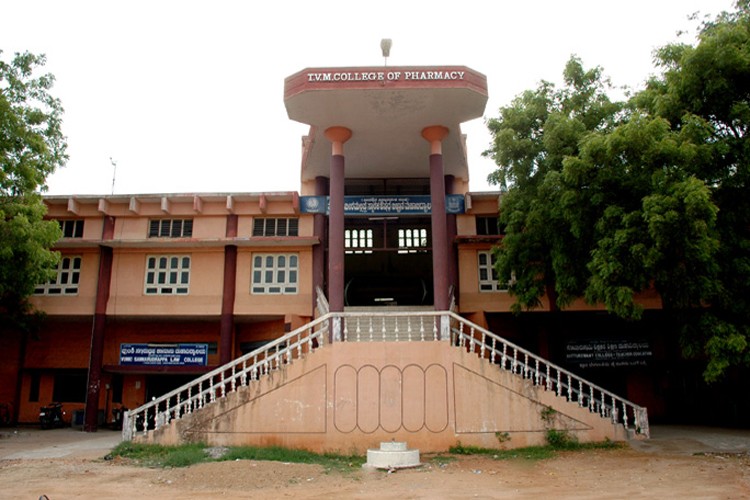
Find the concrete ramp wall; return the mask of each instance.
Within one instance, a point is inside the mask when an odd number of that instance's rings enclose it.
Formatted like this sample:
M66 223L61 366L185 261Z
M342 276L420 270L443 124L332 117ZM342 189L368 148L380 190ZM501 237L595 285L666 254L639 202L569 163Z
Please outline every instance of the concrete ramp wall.
M423 452L440 452L458 444L495 448L512 448L545 443L546 432L550 429L565 430L582 441L624 440L628 437L624 428L523 379L446 342L377 342L373 343L336 343L326 346L211 404L146 436L138 435L135 440L174 444L185 442L202 442L212 445L277 445L323 452L363 453L369 448L377 448L382 441L404 441Z

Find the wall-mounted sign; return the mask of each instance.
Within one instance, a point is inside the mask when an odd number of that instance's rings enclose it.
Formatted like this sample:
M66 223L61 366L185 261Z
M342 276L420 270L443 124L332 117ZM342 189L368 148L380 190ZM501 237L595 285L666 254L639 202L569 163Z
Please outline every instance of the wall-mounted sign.
M208 343L156 344L136 344L122 343L120 349L120 365L158 366L206 366L208 355Z
M580 368L611 368L641 366L645 366L652 356L652 352L649 342L641 339L635 340L627 340L617 339L613 340L593 339L569 341L566 346L565 358L567 362Z
M344 196L344 215L386 216L401 215L425 215L431 213L431 197L427 195L401 196ZM305 213L314 213L329 214L329 198L325 196L301 196L300 201L300 212ZM464 195L446 195L445 201L446 205L446 213L453 214L464 213Z

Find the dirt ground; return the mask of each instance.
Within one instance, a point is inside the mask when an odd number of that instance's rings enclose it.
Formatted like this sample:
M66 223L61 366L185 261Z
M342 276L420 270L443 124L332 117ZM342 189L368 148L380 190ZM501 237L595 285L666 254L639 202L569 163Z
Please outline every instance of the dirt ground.
M177 498L184 499L228 498L363 499L574 498L578 499L625 498L690 498L721 499L750 498L750 433L734 434L714 431L692 434L665 429L659 437L621 449L562 453L556 458L531 462L520 460L498 461L488 457L459 457L446 463L434 461L431 456L422 456L423 465L417 468L392 472L356 468L349 472L326 472L321 466L267 462L245 461L208 463L177 469L154 469L138 467L103 458L118 441L118 435L110 430L88 435L68 429L41 431L32 429L0 432L0 499L36 499L44 494L51 500L78 498Z

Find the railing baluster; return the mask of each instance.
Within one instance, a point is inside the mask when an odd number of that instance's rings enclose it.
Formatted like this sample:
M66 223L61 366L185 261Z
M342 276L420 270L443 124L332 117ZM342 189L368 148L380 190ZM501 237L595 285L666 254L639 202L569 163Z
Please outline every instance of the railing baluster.
M580 379L578 379L578 406L583 406L583 381Z

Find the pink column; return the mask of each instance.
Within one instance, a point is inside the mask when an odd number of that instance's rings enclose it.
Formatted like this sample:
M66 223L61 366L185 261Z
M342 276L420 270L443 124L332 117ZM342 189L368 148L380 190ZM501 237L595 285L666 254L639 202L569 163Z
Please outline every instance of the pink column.
M317 302L317 297L315 292L318 287L325 291L325 250L327 238L326 237L326 216L322 213L316 213L313 217L313 235L318 238L319 243L313 247L313 282L312 309L315 309ZM320 196L324 196L328 195L328 178L318 176L315 180L315 195Z
M83 431L88 432L96 432L98 428L98 417L106 327L106 314L110 291L111 278L113 263L113 248L103 244L107 240L111 240L114 234L115 218L111 216L105 216L102 233L102 243L100 247L100 256L95 307L92 329L86 402L85 406Z
M219 345L220 365L228 363L233 357L234 317L234 308L236 289L237 259L238 249L236 245L227 244L225 248L222 297L222 307L220 319L220 336ZM238 216L235 214L231 214L227 217L225 234L227 238L236 238L238 234Z
M332 151L330 173L329 200L328 265L328 299L331 312L343 312L344 308L344 192L345 170L343 150L343 144L352 136L352 132L348 128L335 126L326 129L325 136L332 142Z
M422 136L430 142L431 152L429 160L430 170L431 216L432 239L434 309L443 312L449 308L449 296L448 292L449 282L448 245L445 199L445 180L443 170L442 141L450 131L444 126L429 126L422 130Z

